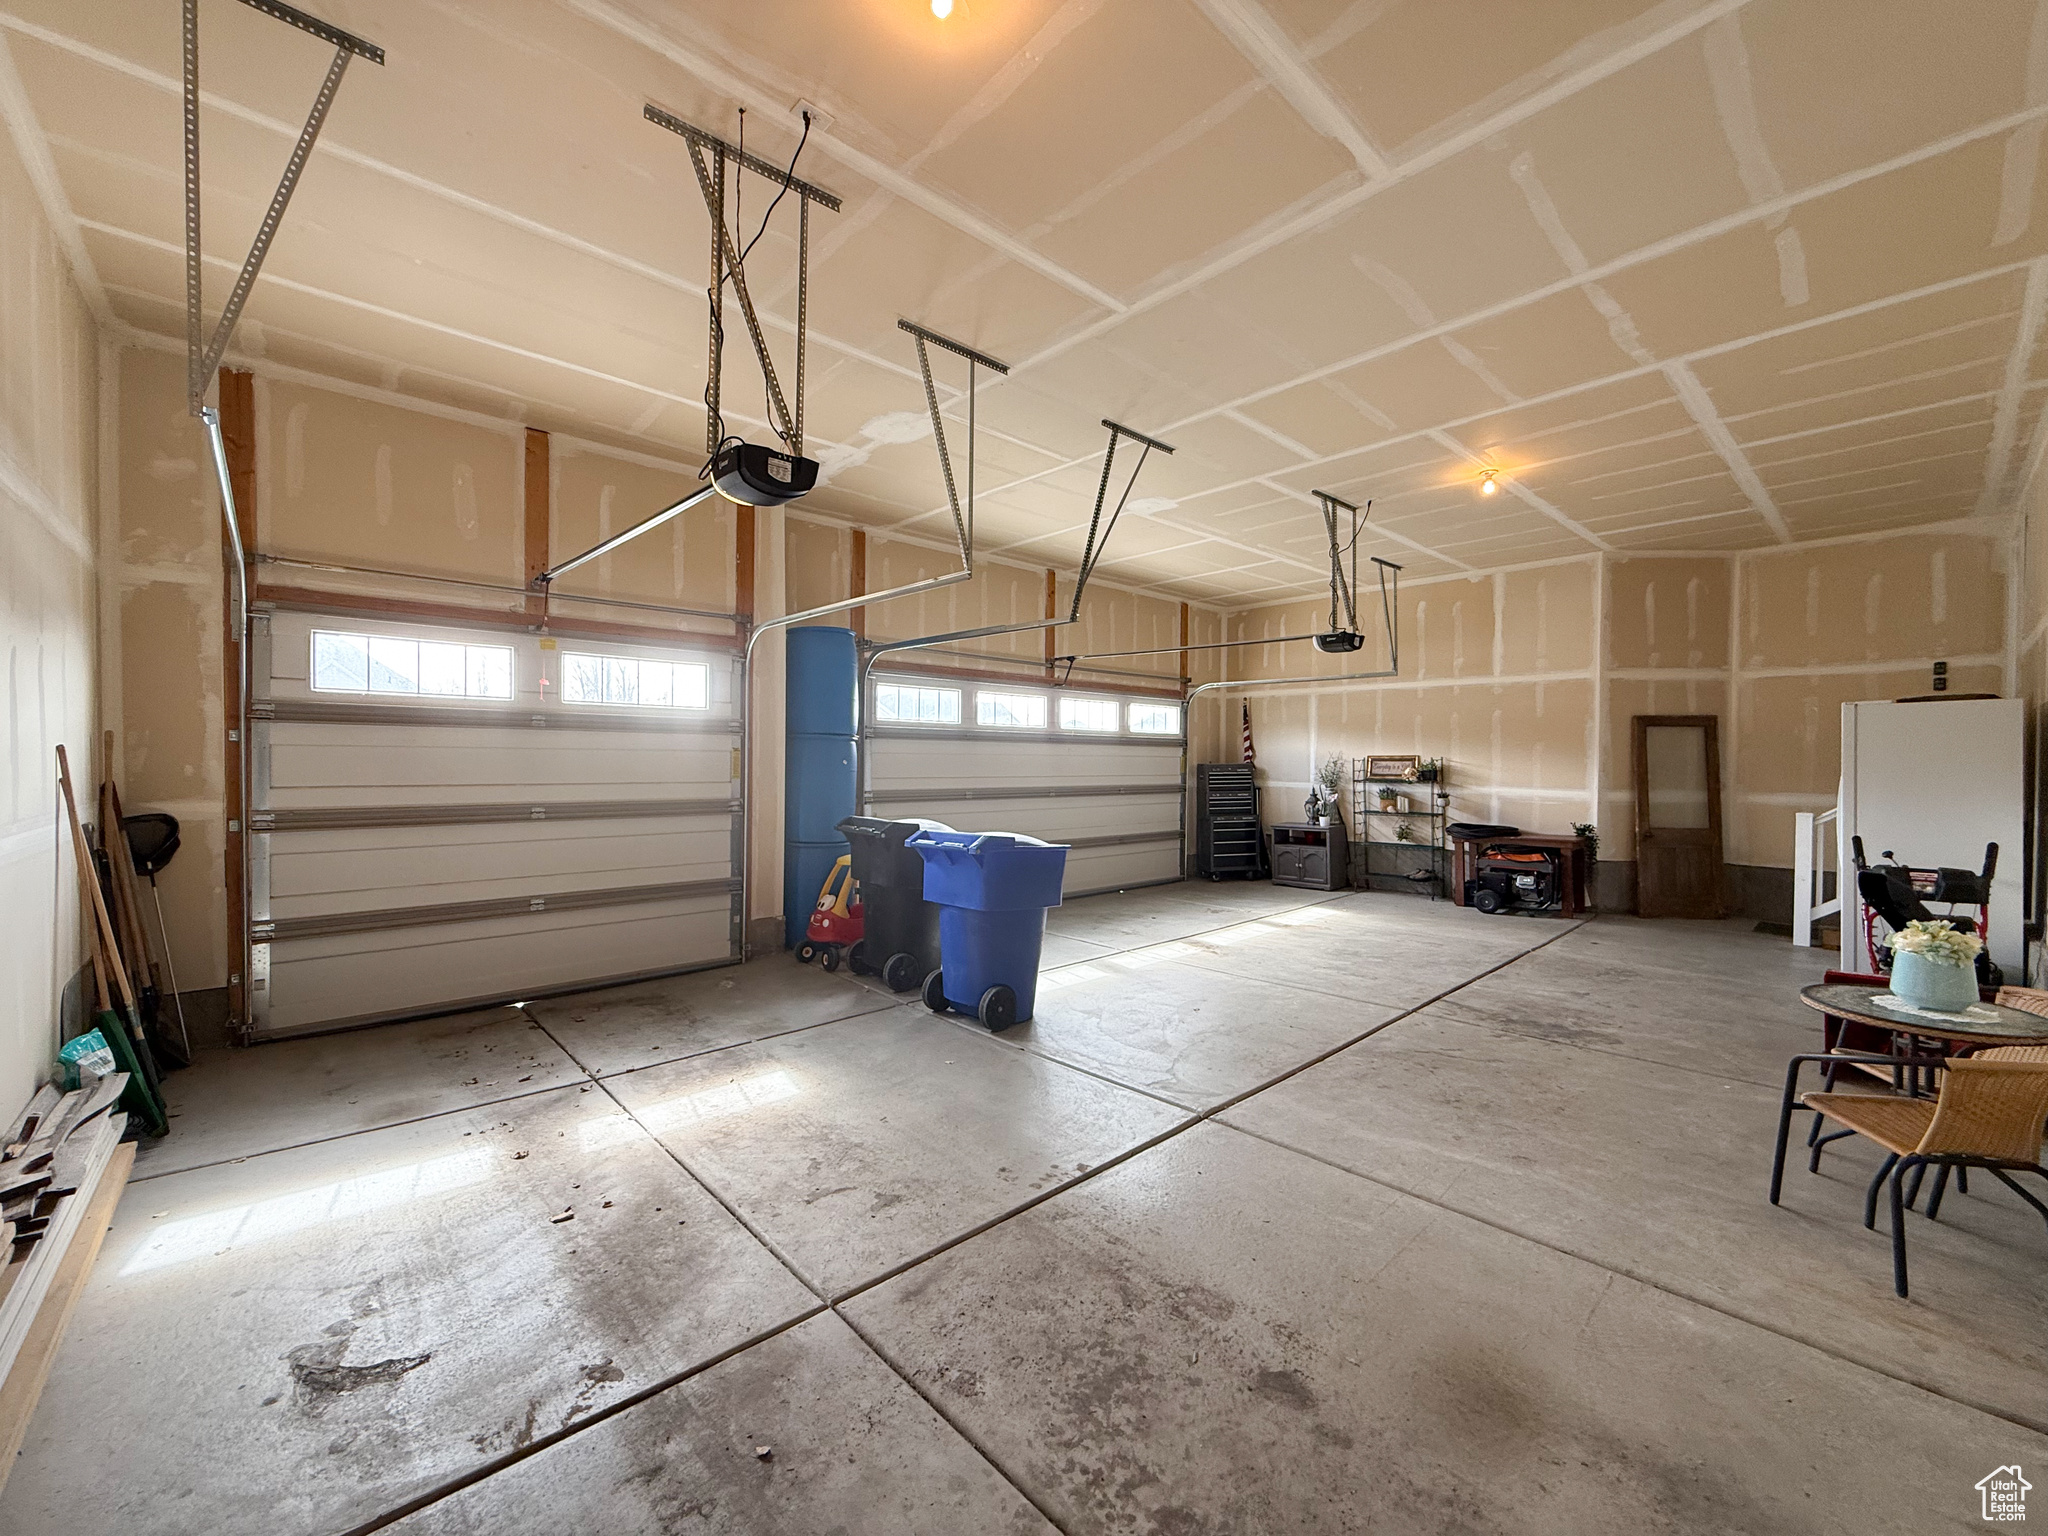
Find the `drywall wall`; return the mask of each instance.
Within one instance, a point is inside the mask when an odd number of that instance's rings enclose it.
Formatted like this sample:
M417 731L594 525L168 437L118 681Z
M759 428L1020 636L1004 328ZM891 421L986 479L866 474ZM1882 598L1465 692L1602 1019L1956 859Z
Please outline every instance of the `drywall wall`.
M1634 854L1632 718L1640 714L1713 714L1722 720L1725 860L1739 872L1790 868L1795 813L1833 805L1838 788L1840 703L1928 691L1934 661L1947 661L1952 692L2006 691L2009 541L2001 524L1976 522L1724 556L1593 556L1483 574L1408 582L1402 588L1400 678L1249 695L1267 819L1298 820L1314 762L1373 751L1444 757L1454 816L1561 832L1580 820L1598 824L1603 862L1626 866ZM1319 655L1306 643L1249 645L1234 655L1233 677L1329 676L1385 664L1379 638L1352 659ZM1328 625L1326 602L1296 602L1230 615L1233 639L1301 635ZM1789 903L1789 885L1777 878L1759 885L1770 916ZM2041 679L2043 629L2021 659L2021 673ZM1238 697L1224 690L1222 725L1235 723ZM1608 895L1628 900L1627 869ZM1377 603L1359 615L1370 636Z
M0 1117L10 1117L46 1075L57 1046L64 991L85 960L76 869L56 787L55 747L66 745L89 815L99 767L95 628L100 357L97 330L10 137L0 132L0 647L0 716L4 716L5 775L0 784Z
M1730 862L1756 866L1790 866L1794 813L1834 804L1840 768L1840 704L1854 700L1887 699L1930 692L1933 662L1948 661L1949 692L2007 692L2007 540L2003 526L1985 524L1745 554L1737 559L1732 676L1734 707L1724 753L1729 769L1728 841ZM1954 863L1973 866L1982 851L1959 850Z
M1591 766L1597 749L1595 645L1601 562L1588 556L1539 566L1401 584L1399 595L1400 676L1394 678L1249 694L1266 819L1300 821L1313 766L1334 755L1349 759L1373 752L1444 758L1453 818L1559 829L1589 818L1597 795ZM1323 655L1298 638L1330 627L1327 598L1231 614L1227 630L1236 641L1268 641L1227 652L1232 677L1332 676L1384 668L1389 662L1377 587L1361 596L1357 614L1368 644L1351 655ZM1220 689L1228 724L1238 722L1237 694Z
M181 848L158 880L171 954L180 987L191 992L225 986L228 979L224 707L225 645L223 525L211 456L200 424L186 408L184 358L164 349L123 347L114 352L109 378L117 422L107 458L103 544L107 552L100 617L106 718L116 732L126 811L167 811L181 822Z

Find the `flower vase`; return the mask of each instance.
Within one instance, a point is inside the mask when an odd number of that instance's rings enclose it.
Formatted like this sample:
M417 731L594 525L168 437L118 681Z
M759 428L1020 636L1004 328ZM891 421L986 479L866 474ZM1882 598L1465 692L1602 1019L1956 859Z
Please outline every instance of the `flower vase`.
M1975 966L1947 964L1913 952L1900 950L1895 951L1890 985L1893 995L1912 1006L1941 1012L1961 1012L1979 999Z

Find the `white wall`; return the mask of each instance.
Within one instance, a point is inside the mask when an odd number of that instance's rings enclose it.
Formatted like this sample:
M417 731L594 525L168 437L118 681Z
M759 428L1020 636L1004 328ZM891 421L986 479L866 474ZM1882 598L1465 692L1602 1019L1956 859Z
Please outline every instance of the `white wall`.
M58 1002L65 985L83 962L78 886L56 785L54 747L65 743L86 797L96 782L95 509L99 368L97 332L11 138L0 133L0 1120L9 1119L46 1073L57 1046Z

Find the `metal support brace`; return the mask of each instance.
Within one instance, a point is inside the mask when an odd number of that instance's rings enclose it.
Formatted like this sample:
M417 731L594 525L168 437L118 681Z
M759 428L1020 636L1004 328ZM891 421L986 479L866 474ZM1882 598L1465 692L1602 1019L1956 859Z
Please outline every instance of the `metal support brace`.
M1330 629L1335 632L1340 626L1339 614L1340 600L1343 612L1343 627L1355 634L1358 629L1355 604L1357 545L1362 523L1361 508L1324 491L1316 490L1311 493L1317 498L1325 521L1331 569L1330 584ZM1338 515L1339 510L1350 513L1350 536L1348 544L1339 546ZM1347 551L1351 557L1351 570L1347 577L1342 558Z
M1105 418L1100 422L1110 432L1093 512L1077 576L1068 622L1077 622L1084 589L1121 514L1149 453L1155 449L1169 455L1175 452L1173 446ZM1119 438L1126 437L1144 445L1140 458L1106 526L1101 519Z
M186 252L187 275L188 406L194 415L200 414L210 385L319 134L351 57L361 57L382 66L384 50L277 0L242 0L245 4L335 46L335 54L210 340L201 347L203 297L200 192L198 0L183 0L183 28Z
M707 452L717 453L722 342L722 293L729 279L741 306L770 397L774 428L795 454L803 454L803 402L807 324L808 207L813 200L837 212L842 205L837 197L795 177L786 170L740 149L649 102L642 107L645 119L684 138L712 227L711 348L707 386ZM739 249L725 218L725 167L728 159L800 195L797 346L795 371L796 401L794 412L786 400L746 280Z
M1009 366L985 354L902 318L897 325L915 338L922 381L948 499L964 561L973 544L975 443L976 433L977 367L986 366L1001 375L1008 375ZM958 494L926 343L940 347L966 359L969 364L968 389L967 497L964 511Z

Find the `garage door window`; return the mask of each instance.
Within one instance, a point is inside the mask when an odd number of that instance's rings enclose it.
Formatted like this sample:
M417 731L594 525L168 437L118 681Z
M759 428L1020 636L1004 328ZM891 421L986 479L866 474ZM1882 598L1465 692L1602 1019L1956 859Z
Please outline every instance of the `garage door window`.
M512 648L444 642L405 637L314 630L312 634L311 685L314 691L507 700L513 697Z
M1064 730L1106 732L1115 732L1119 728L1117 704L1112 700L1061 697L1059 709L1059 726Z
M875 719L879 722L899 722L945 724L959 724L961 717L961 691L953 688L925 687L885 683L877 685L875 695Z
M621 705L654 708L708 709L709 668L703 664L565 652L562 658L561 697L565 703Z
M1128 706L1129 728L1135 734L1177 735L1181 727L1181 711L1179 705L1169 704L1134 703Z
M1047 701L1043 695L1006 692L980 691L977 695L977 723L981 725L1014 728L1044 729L1047 722Z

